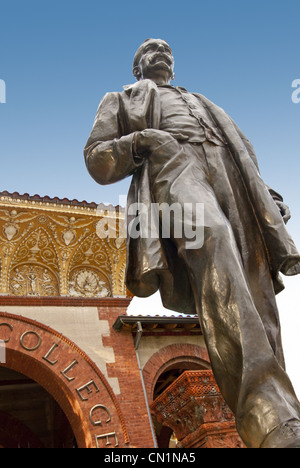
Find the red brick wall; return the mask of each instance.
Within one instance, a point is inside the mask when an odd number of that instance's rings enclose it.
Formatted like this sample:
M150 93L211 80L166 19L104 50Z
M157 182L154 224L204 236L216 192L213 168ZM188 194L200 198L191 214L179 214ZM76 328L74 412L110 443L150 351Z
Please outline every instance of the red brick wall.
M142 384L141 378L132 335L131 331L124 331L118 332L113 329L113 325L118 316L126 314L126 307L110 306L99 307L99 319L109 320L110 330L110 337L103 337L103 345L114 348L115 358L115 363L107 364L108 377L118 377L121 394L116 396L125 419L132 447L145 448L153 448L154 444Z

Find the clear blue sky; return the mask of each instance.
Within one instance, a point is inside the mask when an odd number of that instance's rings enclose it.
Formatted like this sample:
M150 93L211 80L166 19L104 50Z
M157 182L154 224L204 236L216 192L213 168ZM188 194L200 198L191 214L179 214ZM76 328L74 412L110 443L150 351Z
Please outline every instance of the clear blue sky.
M175 57L175 84L203 94L226 110L251 140L257 152L262 175L266 182L283 195L294 215L288 227L300 248L300 206L299 202L300 168L300 146L299 137L300 105L292 102L292 81L300 78L300 59L299 36L300 0L217 0L209 2L200 0L172 1L142 1L50 0L0 0L0 79L5 80L7 91L6 104L0 104L0 120L1 190L99 202L118 203L119 194L127 194L129 180L111 186L99 187L88 175L83 161L82 150L89 135L99 101L107 91L120 91L123 85L134 82L131 71L134 52L143 40L149 37L159 37L169 41ZM289 333L285 339L288 355L299 354L298 339L300 319L298 295L299 278L285 281L288 291L281 296L284 332Z

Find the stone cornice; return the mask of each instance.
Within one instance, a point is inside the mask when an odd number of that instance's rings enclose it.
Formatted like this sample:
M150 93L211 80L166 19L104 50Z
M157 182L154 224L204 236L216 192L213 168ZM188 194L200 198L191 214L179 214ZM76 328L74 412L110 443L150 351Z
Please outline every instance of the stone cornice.
M57 197L42 196L38 195L20 194L16 192L11 193L7 191L2 191L0 194L0 205L17 206L15 207L31 208L49 211L60 211L72 213L79 213L97 216L110 215L117 216L123 219L125 211L123 207L110 205L98 204L94 202L80 201L76 199L70 200L66 198L61 199Z

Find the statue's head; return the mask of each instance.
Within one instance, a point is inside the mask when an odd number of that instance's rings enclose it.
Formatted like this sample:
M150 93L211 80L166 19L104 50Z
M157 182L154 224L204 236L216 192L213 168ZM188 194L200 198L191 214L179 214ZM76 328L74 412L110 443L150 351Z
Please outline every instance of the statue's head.
M135 54L133 64L133 73L137 80L147 79L151 79L157 83L165 84L170 82L171 79L174 79L174 60L171 48L170 47L167 42L161 39L147 39L140 46Z

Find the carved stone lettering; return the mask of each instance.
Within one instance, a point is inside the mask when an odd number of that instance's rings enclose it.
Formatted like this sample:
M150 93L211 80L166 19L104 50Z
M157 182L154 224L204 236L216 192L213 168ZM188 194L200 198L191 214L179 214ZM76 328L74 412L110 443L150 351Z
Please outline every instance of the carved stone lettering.
M81 387L77 389L76 390L82 401L87 401L88 399L89 398L84 398L81 394L82 391L85 390L86 390L88 394L92 393L92 389L90 387L92 384L95 388L97 394L99 391L99 389L95 383L94 380L92 380L90 381Z
M70 382L76 378L74 377L70 377L66 375L67 372L77 364L79 363L77 362L79 361L75 360L63 371L61 371L61 374Z
M51 361L48 359L53 350L57 347L58 347L58 344L54 343L52 347L50 349L44 357L43 355L43 359L47 361L49 364L54 365L58 362L58 360L52 361Z
M108 420L107 418L106 423L109 423L111 420L111 416L109 411L108 408L103 405L100 404L96 405L90 410L90 419L91 423L95 426L101 426L102 424L101 418L96 421L93 418L93 413L99 409L105 410L108 415Z
M13 326L11 324L7 323L0 323L0 327L3 326L4 326L8 327L11 331L12 333L13 331ZM10 340L10 338L6 338L8 339L4 340L3 339L4 343L8 343Z
M116 432L112 432L110 433L103 434L101 435L97 435L95 436L97 447L98 448L100 448L99 441L101 439L105 439L106 437L106 444L104 445L108 446L111 445L110 439L108 438L113 437L115 438L115 447L119 446L117 437Z
M33 351L37 350L40 346L42 341L40 336L37 332L33 331L28 331L24 333L23 333L20 339L20 343L23 349L27 350L28 351ZM29 336L29 335L33 335L36 339L36 344L33 346L26 346L24 343L25 338Z

